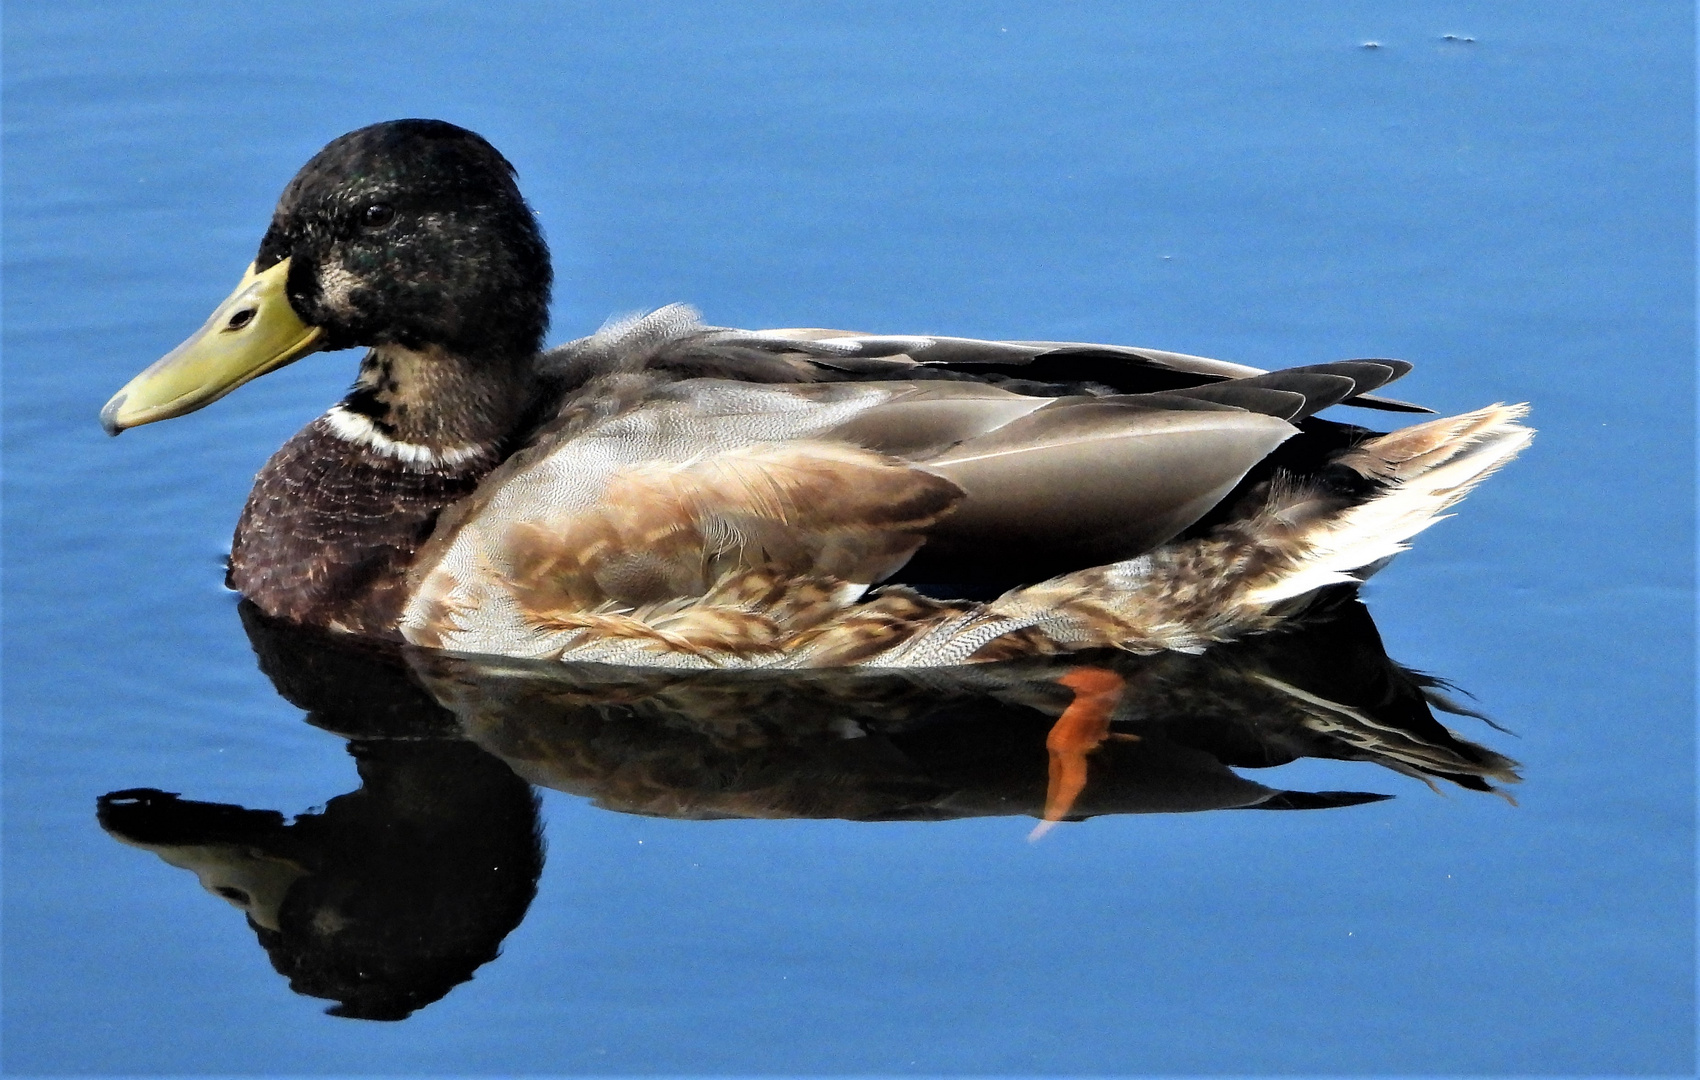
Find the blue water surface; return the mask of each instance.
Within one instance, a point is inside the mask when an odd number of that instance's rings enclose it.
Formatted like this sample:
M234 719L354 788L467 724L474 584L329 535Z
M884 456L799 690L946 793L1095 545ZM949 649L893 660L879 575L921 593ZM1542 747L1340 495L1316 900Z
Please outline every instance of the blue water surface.
M1694 414L1694 14L1690 4L794 4L106 3L9 3L4 26L4 1069L11 1073L1691 1073L1695 1067ZM555 341L590 332L607 316L685 299L717 324L1135 343L1268 366L1386 355L1418 364L1396 391L1444 412L1527 399L1541 435L1532 449L1374 581L1367 594L1393 656L1461 683L1519 737L1467 729L1525 764L1517 803L1424 785L1365 765L1301 762L1265 783L1394 791L1392 802L1319 813L1101 817L1028 844L1019 819L932 824L653 820L547 794L549 860L531 913L477 978L399 1025L330 1018L272 971L248 927L181 872L107 837L93 819L98 794L141 785L295 814L356 786L341 739L306 725L256 668L219 567L251 476L275 447L343 391L353 354L314 356L190 418L107 440L95 416L113 390L197 326L250 261L280 188L307 157L341 131L395 116L437 116L482 132L512 160L555 249Z

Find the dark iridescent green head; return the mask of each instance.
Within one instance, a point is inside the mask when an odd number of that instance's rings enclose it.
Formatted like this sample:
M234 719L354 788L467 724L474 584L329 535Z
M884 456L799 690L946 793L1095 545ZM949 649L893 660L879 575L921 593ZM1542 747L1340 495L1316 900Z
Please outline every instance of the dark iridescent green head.
M552 274L547 248L535 220L517 188L513 166L479 135L440 120L406 119L372 125L334 139L296 174L283 192L255 262L259 273L289 258L288 303L308 326L323 328L322 349L395 344L414 349L437 345L465 358L529 356L542 346Z
M442 376L415 378L411 391L436 396L437 411L469 411L468 429L513 419L500 389L542 347L552 276L548 251L532 213L517 189L513 167L480 135L441 121L412 119L375 124L335 139L304 166L285 188L253 266L198 332L125 385L103 408L100 420L109 434L198 410L252 380L318 350L397 346L417 356L437 357ZM456 393L482 399L456 402Z

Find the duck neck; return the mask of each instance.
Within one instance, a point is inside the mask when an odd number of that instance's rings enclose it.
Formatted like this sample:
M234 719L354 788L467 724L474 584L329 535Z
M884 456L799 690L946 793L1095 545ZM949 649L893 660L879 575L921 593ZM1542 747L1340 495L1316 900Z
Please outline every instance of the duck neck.
M530 358L499 357L464 358L434 345L416 349L393 345L373 347L363 359L354 387L325 417L340 436L407 464L449 464L500 455L500 447L521 423L533 391Z

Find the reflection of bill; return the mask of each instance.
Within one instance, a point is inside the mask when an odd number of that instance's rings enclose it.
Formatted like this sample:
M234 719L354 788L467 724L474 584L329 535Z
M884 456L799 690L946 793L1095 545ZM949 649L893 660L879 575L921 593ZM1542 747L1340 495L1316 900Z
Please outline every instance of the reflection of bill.
M1036 836L1056 822L1109 814L1344 807L1387 797L1370 793L1284 791L1236 773L1314 756L1365 762L1482 791L1517 779L1512 761L1453 734L1435 720L1431 706L1458 711L1428 680L1389 661L1364 606L1347 591L1317 605L1293 629L1192 655L1111 655L924 671L684 672L466 657L366 642L272 621L243 604L243 618L263 670L312 723L349 738L362 786L289 823L279 812L188 801L150 788L113 792L99 800L99 822L115 837L196 874L203 886L243 910L274 965L297 992L335 1000L334 1015L399 1020L468 979L525 915L543 865L537 806L528 781L587 798L610 810L676 818L836 818L871 821L1026 815L1042 819Z
M204 889L244 911L256 928L279 932L281 907L291 885L311 871L286 855L269 850L287 831L282 813L249 809L233 805L181 802L176 795L149 789L135 789L110 793L99 800L98 818L108 833L121 842L153 852L169 865L194 872Z

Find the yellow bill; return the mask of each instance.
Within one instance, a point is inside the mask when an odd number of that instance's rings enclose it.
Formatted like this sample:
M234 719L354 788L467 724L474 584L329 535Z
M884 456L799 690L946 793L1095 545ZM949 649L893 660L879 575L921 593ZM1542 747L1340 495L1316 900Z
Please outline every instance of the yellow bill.
M314 352L323 331L303 323L288 303L286 289L290 259L286 259L258 274L251 264L234 292L219 306L198 332L126 384L103 408L99 417L106 432L114 436L125 429L193 412L221 398L243 384Z

